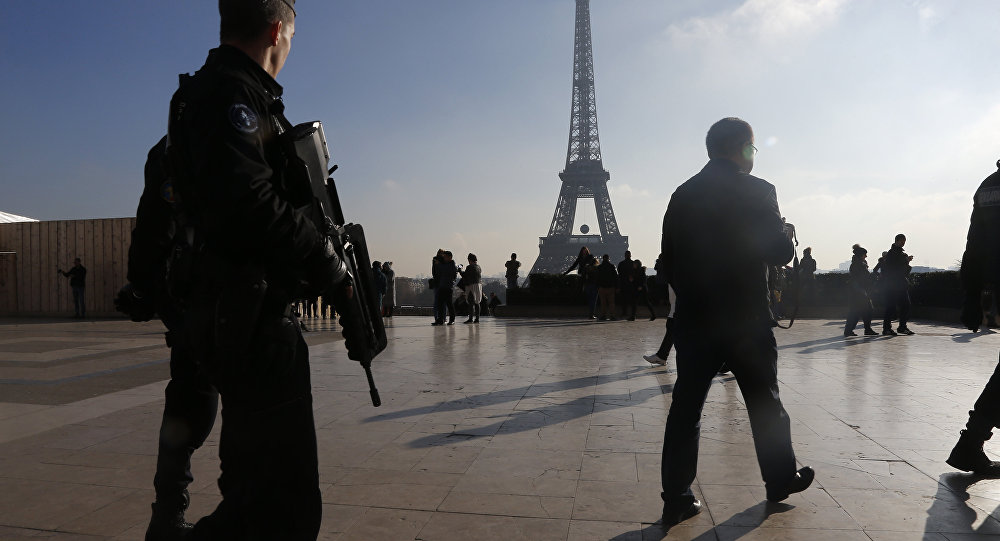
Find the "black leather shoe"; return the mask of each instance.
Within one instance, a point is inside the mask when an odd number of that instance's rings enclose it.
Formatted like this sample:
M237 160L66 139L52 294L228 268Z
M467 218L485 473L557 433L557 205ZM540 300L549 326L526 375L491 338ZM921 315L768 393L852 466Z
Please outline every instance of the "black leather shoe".
M878 335L878 332L873 329L869 329L864 330L864 335L867 336L871 336Z
M906 327L901 327L897 329L897 333L899 334L908 335L912 335L916 334L913 331Z
M851 331L844 333L844 337L853 337L858 335L855 332Z
M771 502L779 502L784 500L791 494L800 492L809 487L814 479L814 470L810 467L803 467L797 471L795 475L789 483L781 489L767 490L767 500Z
M958 442L951 452L945 463L960 470L994 478L1000 476L1000 462L993 461L984 453L983 446L989 435L976 437L967 430L963 430Z
M897 336L897 333L891 329L884 329L881 334L884 336Z
M660 523L665 527L669 527L677 524L700 513L702 509L702 505L700 501L696 500L692 503L685 507L678 508L671 506L664 505Z

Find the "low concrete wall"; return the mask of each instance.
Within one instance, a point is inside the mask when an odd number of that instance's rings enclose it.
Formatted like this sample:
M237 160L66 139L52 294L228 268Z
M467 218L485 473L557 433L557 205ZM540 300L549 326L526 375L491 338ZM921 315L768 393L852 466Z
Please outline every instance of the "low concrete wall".
M523 305L515 306L503 305L496 308L497 317L535 317L558 318L586 318L589 314L589 309L584 305L568 305L564 306L554 305ZM911 313L911 318L957 324L959 323L960 309L956 308L926 307L914 306ZM796 318L803 319L845 319L848 311L848 306L805 306L800 308ZM648 318L648 312L645 307L640 306L637 311L637 318ZM666 313L666 306L655 306L658 317L664 317ZM882 316L882 311L876 311L872 320L880 324ZM620 307L616 307L616 313L620 313Z

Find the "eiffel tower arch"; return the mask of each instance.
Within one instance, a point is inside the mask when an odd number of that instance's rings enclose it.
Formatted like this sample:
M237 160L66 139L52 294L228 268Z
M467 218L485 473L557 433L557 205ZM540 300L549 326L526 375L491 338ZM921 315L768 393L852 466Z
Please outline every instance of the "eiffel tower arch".
M590 0L576 0L576 15L570 132L565 169L558 174L562 183L553 218L547 236L539 238L539 255L529 273L561 273L570 266L583 246L587 246L594 255L609 254L614 262L622 259L628 247L628 237L621 235L616 221L607 186L611 174L603 168L598 129L591 33ZM595 205L599 231L592 235L585 227L579 235L572 233L578 202L582 199L591 199Z

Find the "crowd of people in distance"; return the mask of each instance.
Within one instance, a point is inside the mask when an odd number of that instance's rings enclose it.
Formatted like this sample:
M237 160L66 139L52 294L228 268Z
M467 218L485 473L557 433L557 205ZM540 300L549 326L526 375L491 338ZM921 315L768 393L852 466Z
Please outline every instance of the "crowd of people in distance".
M372 274L375 287L376 300L383 318L392 318L396 304L396 296L395 273L392 268L393 262L388 262L372 261ZM332 295L321 295L300 300L296 305L296 311L300 318L319 319L327 319L336 320L336 307L332 301Z
M910 263L914 256L906 254L903 250L906 240L905 234L897 234L890 249L882 254L874 268L869 272L867 260L867 250L858 244L852 246L853 254L849 272L850 276L849 311L844 331L844 337L858 336L854 330L860 319L864 324L864 335L871 336L878 334L871 326L874 309L872 299L878 287L881 291L884 307L882 335L889 336L915 334L907 325L911 305L908 290L907 277L912 270ZM899 323L896 330L892 330L892 321L898 316Z
M625 252L623 260L616 265L611 262L609 254L603 254L600 262L590 251L588 247L581 247L575 262L562 274L567 275L575 269L581 277L590 319L615 320L615 302L617 296L621 306L621 316L631 321L635 321L638 303L643 303L648 308L650 321L656 320L656 316L647 277L647 270L640 260L633 260L629 251ZM598 301L600 305L600 314L598 317Z

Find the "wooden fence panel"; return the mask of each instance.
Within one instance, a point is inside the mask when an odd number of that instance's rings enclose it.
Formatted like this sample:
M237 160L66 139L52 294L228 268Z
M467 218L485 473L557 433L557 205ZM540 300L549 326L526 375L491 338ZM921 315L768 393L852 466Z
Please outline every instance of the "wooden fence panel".
M14 315L17 311L17 254L13 252L0 252L0 315Z
M71 288L68 279L56 273L57 268L69 271L75 258L80 257L88 271L85 298L88 316L105 317L119 315L114 311L113 297L127 279L127 255L135 218L117 218L112 219L33 222L0 224L0 252L13 252L9 254L0 254L0 315L67 316L73 313Z

